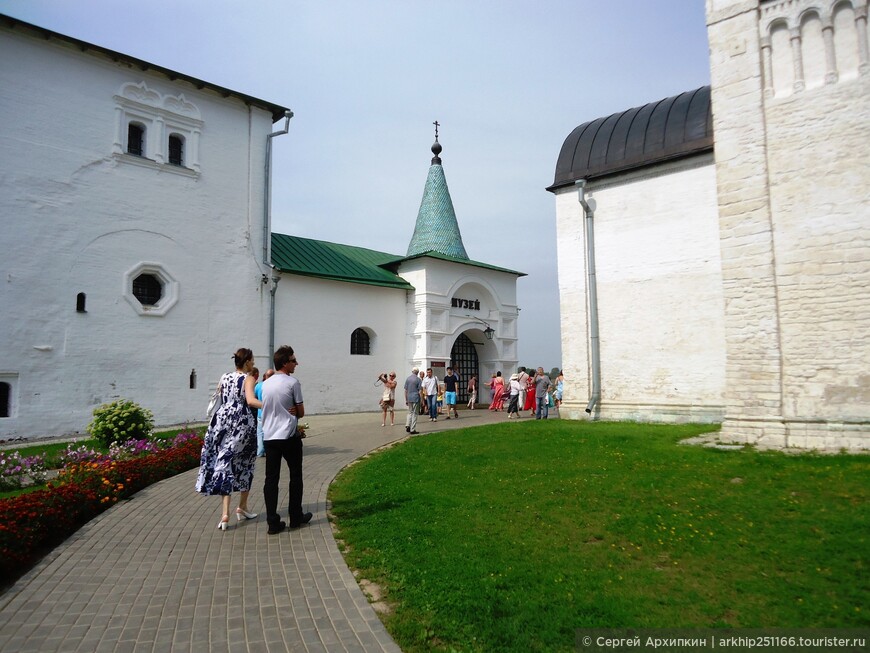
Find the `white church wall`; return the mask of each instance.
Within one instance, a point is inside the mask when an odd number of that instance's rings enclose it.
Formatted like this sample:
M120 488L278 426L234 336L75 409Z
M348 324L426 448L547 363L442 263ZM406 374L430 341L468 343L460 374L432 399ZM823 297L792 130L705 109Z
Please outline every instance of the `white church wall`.
M594 234L598 300L602 394L599 415L603 419L629 419L663 421L721 421L723 414L724 373L724 332L714 168L709 154L586 184L586 199L595 201ZM587 339L586 250L583 218L574 189L560 193L557 200L559 284L562 298L563 368L566 379L564 417L582 417L589 397L590 376Z
M123 396L152 409L159 425L203 420L208 397L220 374L232 368L231 353L244 345L265 354L268 292L260 280L265 136L271 129L271 114L229 98L64 45L0 29L0 113L5 127L0 136L0 213L5 221L0 240L4 255L0 316L2 369L0 375L13 381L13 416L0 419L0 437L33 437L82 432L97 405ZM197 150L185 154L198 160L198 171L116 152L118 96L127 84L140 85L163 107L176 107L179 121L203 125ZM144 269L157 271L171 285L176 301L166 311L142 308L131 295L129 273ZM77 294L84 293L86 312L76 312ZM196 370L196 388L190 389L191 371ZM144 110L161 114L145 102ZM184 107L195 107L196 119Z
M870 114L870 83L865 0L845 2L798 0L786 2L740 3L717 0L708 10L724 274L727 303L728 384L722 437L736 441L808 448L867 448L870 437L870 378L866 371L870 353L867 323L870 305L866 289L870 276L870 197L865 190L870 182L870 155L862 143ZM792 66L792 87L780 84L778 69ZM774 38L773 29L790 34L789 43Z
M405 355L406 331L406 290L283 274L276 293L276 315L275 346L290 345L300 362L295 374L302 383L305 408L308 414L323 414L377 411L383 387L373 385L379 373L395 371L400 385L397 389L397 405L400 410L403 405L402 384L410 372ZM351 333L357 328L364 328L370 335L371 355L350 355Z

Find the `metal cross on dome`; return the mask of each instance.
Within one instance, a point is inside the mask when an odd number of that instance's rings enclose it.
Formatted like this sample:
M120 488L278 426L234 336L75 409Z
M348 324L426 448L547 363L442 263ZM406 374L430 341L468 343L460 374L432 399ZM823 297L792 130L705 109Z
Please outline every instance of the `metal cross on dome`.
M438 138L438 129L440 125L438 121L437 120L433 123L435 127L435 139L437 142Z

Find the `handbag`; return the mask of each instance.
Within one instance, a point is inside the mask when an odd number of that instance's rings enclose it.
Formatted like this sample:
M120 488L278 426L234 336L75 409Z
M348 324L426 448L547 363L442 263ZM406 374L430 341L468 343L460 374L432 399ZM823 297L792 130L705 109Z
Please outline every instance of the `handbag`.
M220 386L218 385L214 393L210 399L208 404L206 413L208 418L211 419L211 418L219 406L221 402Z

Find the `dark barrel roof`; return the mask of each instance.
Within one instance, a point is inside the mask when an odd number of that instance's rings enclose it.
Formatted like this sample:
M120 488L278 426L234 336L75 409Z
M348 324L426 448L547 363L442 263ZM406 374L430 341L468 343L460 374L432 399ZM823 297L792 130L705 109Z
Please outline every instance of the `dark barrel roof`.
M585 123L574 129L565 140L557 161L554 183L546 189L550 191L572 184L577 180L594 178L625 171L713 149L713 131L710 95L710 85L698 89Z

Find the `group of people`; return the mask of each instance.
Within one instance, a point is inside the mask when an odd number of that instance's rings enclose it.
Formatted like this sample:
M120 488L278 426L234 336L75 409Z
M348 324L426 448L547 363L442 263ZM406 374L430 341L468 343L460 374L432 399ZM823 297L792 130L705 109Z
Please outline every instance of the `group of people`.
M520 367L517 373L511 376L509 382L505 383L500 371L493 374L491 380L483 384L491 389L490 411L502 411L507 402L508 419L520 418L520 411L529 411L529 416L547 420L550 406L558 408L561 403L564 383L562 371L553 382L541 367L529 374L524 367ZM459 377L452 368L448 368L441 386L430 367L423 372L415 366L403 385L407 411L405 430L411 434L417 434L417 415L428 413L429 421L436 422L439 411L440 400L439 387L443 388L443 397L448 419L459 416L456 406ZM384 389L380 404L383 412L382 426L386 426L386 416L390 414L391 425L394 425L395 390L397 386L396 372L382 373L376 382L383 384ZM468 381L467 390L469 398L468 408L473 410L477 399L477 378L473 376Z
M253 519L259 515L248 510L248 500L257 456L265 456L264 503L269 534L278 534L288 527L280 518L277 505L282 459L287 463L289 474L289 526L294 529L310 522L313 513L303 512L302 439L306 436L299 420L305 415L301 384L294 375L298 362L292 347L285 345L276 350L273 358L274 368L266 371L260 383L251 349L240 348L233 355L235 370L221 376L215 395L216 407L211 415L201 454L201 461L195 487L202 494L221 497L222 516L217 528L226 532L230 523L231 494L240 493L235 514L237 521ZM555 389L554 397L557 407L561 401L564 378L560 372L555 385L540 367L530 376L522 366L506 385L498 371L487 384L492 392L491 410L502 410L507 396L509 419L520 416L520 410L531 411L537 419L547 419L551 389ZM417 418L424 404L431 422L437 422L439 390L442 394L448 419L460 417L456 406L460 377L449 367L441 384L430 367L423 373L415 367L403 385L407 412L405 431L417 435ZM379 374L377 381L384 387L380 402L383 427L389 413L391 427L394 423L396 372ZM469 408L473 410L477 397L477 379L473 376L468 380Z
M564 384L564 377L561 371L553 382L540 366L529 375L525 367L520 367L517 373L512 375L506 384L500 371L493 374L490 381L483 384L490 388L491 396L490 411L502 411L507 403L508 419L520 418L521 411L529 411L529 416L538 419L547 419L550 407L558 408L561 403Z
M428 414L430 422L436 422L439 414L439 396L446 410L447 419L451 419L451 415L458 420L457 401L460 379L453 369L448 367L442 384L434 375L431 367L422 373L416 366L404 383L404 393L407 412L405 431L411 434L417 434L417 419L419 414ZM469 383L470 388L475 380L473 376ZM393 391L397 384L392 380ZM395 379L395 371L390 378ZM388 393L385 388L384 397ZM387 408L383 409L385 416Z
M305 414L301 385L294 375L298 362L292 347L285 345L276 350L273 358L274 368L264 373L263 383L256 383L253 351L242 347L234 353L235 371L222 375L216 393L218 405L211 417L201 453L201 461L195 489L202 494L221 497L222 516L217 528L225 532L229 527L231 494L238 491L240 498L235 513L237 521L257 518L258 514L248 511L248 499L253 480L254 466L258 455L265 455L264 503L269 534L277 534L287 529L287 523L280 519L277 504L282 459L286 462L289 470L289 527L297 528L310 522L313 513L303 511L302 440L305 436L299 421Z

